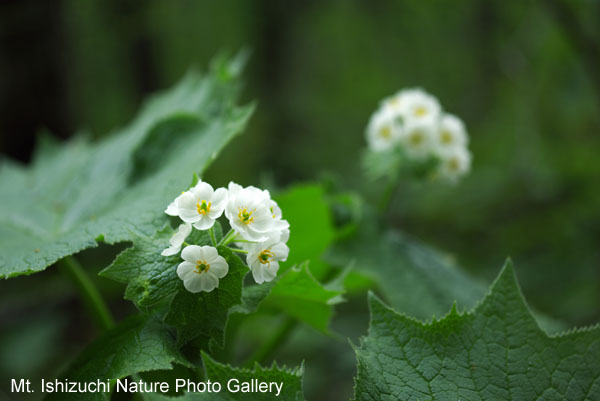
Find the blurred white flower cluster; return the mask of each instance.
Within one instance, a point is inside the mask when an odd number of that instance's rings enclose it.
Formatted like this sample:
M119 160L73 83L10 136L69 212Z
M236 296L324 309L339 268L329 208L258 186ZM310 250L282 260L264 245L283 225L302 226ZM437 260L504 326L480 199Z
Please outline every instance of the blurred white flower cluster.
M463 122L457 117L443 111L438 100L433 96L420 89L405 89L390 97L383 100L379 108L371 117L366 132L369 149L376 154L381 153L400 152L408 162L415 164L429 164L435 167L429 172L453 182L470 171L471 155L468 149L468 136Z
M166 214L179 217L183 222L170 240L170 246L162 252L163 257L178 254L184 246L181 256L184 260L177 268L177 274L183 281L185 288L194 293L202 291L210 292L218 286L219 280L228 273L228 265L225 259L218 254L217 246L224 246L233 243L238 247L231 250L246 254L246 261L256 282L260 284L274 279L279 268L279 262L287 259L289 249L286 244L289 238L289 223L282 219L282 212L267 190L261 190L252 186L244 187L232 182L225 188L215 189L209 184L200 180L196 185L179 195L165 210ZM189 244L185 242L192 232L192 228L199 230L207 230L214 246ZM224 214L228 221L231 229L217 244L213 228L215 221Z

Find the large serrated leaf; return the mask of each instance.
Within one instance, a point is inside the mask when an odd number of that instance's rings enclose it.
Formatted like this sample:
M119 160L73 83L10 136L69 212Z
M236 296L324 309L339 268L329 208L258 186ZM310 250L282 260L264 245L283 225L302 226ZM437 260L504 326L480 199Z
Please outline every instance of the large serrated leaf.
M155 370L171 369L173 363L189 365L188 361L180 354L174 334L158 318L142 315L135 315L122 322L116 327L105 333L81 353L77 359L61 377L70 381L83 383L99 380L104 381L122 378L140 372ZM53 393L48 396L47 400L109 400L109 393L98 392L96 393Z
M432 400L582 400L600 400L600 326L576 330L556 336L548 336L537 324L526 305L515 278L512 266L509 261L491 288L491 293L471 312L460 315L454 307L443 319L425 324L390 309L373 296L370 297L371 319L369 334L357 350L358 371L355 383L355 399L360 401L403 400L423 399Z
M168 204L188 183L191 172L202 172L231 138L242 130L252 111L251 107L238 108L234 106L237 92L237 81L221 71L229 65L233 71L238 71L235 62L221 66L208 75L190 73L175 87L151 99L132 123L102 141L93 143L80 136L60 147L47 145L39 151L31 167L26 168L4 159L0 167L0 277L10 277L40 271L63 257L96 245L96 239L102 239L109 243L131 240L134 232L150 236L165 223L163 211Z

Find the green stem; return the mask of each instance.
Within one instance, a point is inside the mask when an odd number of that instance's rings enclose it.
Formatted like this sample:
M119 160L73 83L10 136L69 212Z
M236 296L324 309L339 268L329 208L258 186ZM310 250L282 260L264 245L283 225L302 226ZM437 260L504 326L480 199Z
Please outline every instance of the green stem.
M217 243L214 231L214 226L207 231L209 231L209 235L213 246L216 247L217 245Z
M243 365L250 368L255 361L263 365L272 355L288 338L290 333L296 328L298 321L288 316L282 324L270 339L259 348L248 358Z
M397 180L393 179L388 183L383 192L379 202L378 208L380 215L386 214L389 208L398 184Z
M217 245L217 246L226 245L235 240L235 236L237 235L236 231L233 229L231 229L221 240Z
M82 298L84 304L98 328L102 330L107 330L114 326L114 321L110 311L101 296L99 292L78 261L72 256L68 256L57 262L61 271L71 279L77 290Z
M241 249L233 248L229 248L231 251L245 254L248 254L248 251Z

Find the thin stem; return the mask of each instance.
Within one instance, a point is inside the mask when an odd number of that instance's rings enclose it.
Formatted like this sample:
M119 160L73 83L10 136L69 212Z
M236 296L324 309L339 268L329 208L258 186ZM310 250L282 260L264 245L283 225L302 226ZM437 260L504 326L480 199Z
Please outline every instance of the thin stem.
M217 245L217 243L214 231L214 226L207 231L209 231L209 235L213 246L216 247Z
M78 261L72 256L68 256L57 262L61 271L71 279L80 295L86 308L90 314L96 326L102 330L107 330L114 326L114 321L110 311L101 296L99 292Z
M231 251L245 254L248 254L248 251L246 250L234 248L229 248Z
M378 206L378 208L380 215L385 215L388 210L393 199L393 196L397 188L398 184L398 180L392 179L387 185L384 190L380 199Z
M262 364L266 362L272 355L288 338L290 333L296 328L298 321L288 316L282 324L270 339L259 348L248 358L244 364L245 366L250 367L255 361Z
M217 246L226 245L235 240L235 235L236 237L237 233L234 229L231 229L221 240L217 245Z

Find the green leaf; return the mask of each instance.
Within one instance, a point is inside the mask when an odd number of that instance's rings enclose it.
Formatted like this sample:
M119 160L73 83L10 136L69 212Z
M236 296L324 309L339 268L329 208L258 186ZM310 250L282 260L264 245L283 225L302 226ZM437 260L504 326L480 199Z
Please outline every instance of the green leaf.
M262 367L256 363L253 369L244 369L236 368L216 362L206 354L202 353L207 380L221 383L221 393L188 393L183 396L174 398L153 394L146 397L146 401L202 401L206 400L225 401L260 401L265 400L300 401L304 400L302 392L302 384L303 366L292 369L278 367L275 363L269 368ZM275 386L271 387L272 392L246 392L238 391L233 387L229 390L227 383L234 378L238 383L232 381L231 385L246 383L256 380L268 383L277 383L281 386L279 395Z
M266 310L273 310L282 312L303 322L324 333L329 334L329 323L333 315L333 306L342 301L341 295L344 294L340 283L333 283L337 285L324 286L313 277L308 268L308 262L290 269L271 282L258 285L248 285L243 288L241 304L232 308L232 312L246 314L254 313L260 307Z
M120 253L110 266L101 271L98 275L128 284L126 285L125 298L135 303L141 310L148 311L153 308L168 304L178 290L184 290L180 285L181 281L176 273L176 268L182 260L179 255L167 257L161 255L162 250L169 246L169 240L175 231L167 226L153 236L137 235L133 238L133 246ZM211 243L208 231L193 230L187 241L197 245L207 245ZM220 225L216 222L215 227L216 237L220 238Z
M486 294L486 286L459 268L453 261L451 256L442 253L399 231L391 230L381 233L375 223L376 218L367 211L354 235L340 241L329 250L325 258L333 265L344 266L352 265L357 272L373 279L387 301L396 309L411 316L425 320L435 316L441 316L446 313L448 306L456 302L459 308L471 308ZM543 328L552 333L564 329L563 323L536 312L536 317Z
M448 307L456 301L459 307L472 307L485 293L485 286L457 268L448 257L398 231L389 231L381 235L374 224L362 223L354 236L338 243L329 251L326 258L333 264L340 266L352 265L355 270L373 279L378 285L386 299L395 308L416 318L429 319L433 315L441 316L446 312Z
M307 184L295 186L275 197L275 199L282 210L283 218L289 221L291 234L288 243L290 253L287 261L282 265L282 269L310 260L310 270L316 278L322 279L327 272L328 267L322 260L322 255L334 239L334 232L331 214L329 208L324 199L324 190L318 185Z
M132 123L101 141L91 142L80 135L60 147L45 141L29 169L5 159L0 165L0 277L9 277L41 271L61 258L95 246L98 240L113 243L132 240L136 233L150 236L166 222L164 208L188 185L193 172L201 173L233 137L242 130L252 111L252 107L234 108L237 91L237 81L228 79L222 72L226 65L204 76L193 71L172 89L150 99ZM230 69L237 72L235 59Z
M371 321L368 335L357 350L358 370L355 382L355 399L359 401L368 400L509 400L600 400L600 326L575 330L555 336L548 336L538 325L528 309L515 279L512 266L509 261L493 285L489 294L471 313L459 314L455 306L443 319L425 324L389 309L374 296L370 296Z
M105 333L97 340L84 350L64 374L59 378L83 383L99 380L106 381L125 377L140 372L165 369L171 369L173 363L189 365L188 361L181 355L177 347L174 334L157 318L144 315L135 315L122 322L116 327ZM108 399L108 393L51 393L47 399L68 400L101 400Z
M225 258L229 266L229 272L224 278L220 280L218 288L210 292L192 293L184 289L181 279L179 280L177 293L172 300L168 314L165 318L166 322L176 327L178 332L178 342L182 344L193 340L202 349L212 348L216 346L221 347L223 343L223 335L230 309L235 306L241 304L242 286L243 277L249 271L238 256L225 246L218 247L219 254Z
M327 289L322 285L313 277L308 269L308 264L306 263L298 267L294 267L281 276L271 290L268 296L263 300L261 305L267 308L275 309L283 312L303 322L324 333L329 333L329 323L333 315L333 306L340 301L340 296L343 291Z

